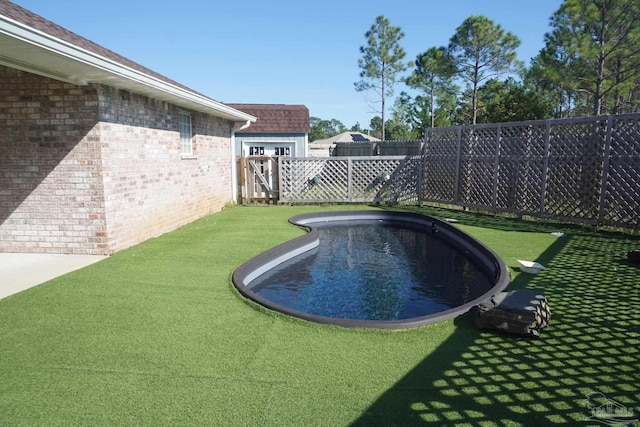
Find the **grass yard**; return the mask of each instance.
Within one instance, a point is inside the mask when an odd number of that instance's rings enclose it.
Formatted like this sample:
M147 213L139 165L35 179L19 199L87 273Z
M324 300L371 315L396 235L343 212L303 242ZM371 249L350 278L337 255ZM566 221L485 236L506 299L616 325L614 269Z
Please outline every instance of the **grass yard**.
M237 207L200 219L176 231L115 254L108 259L0 301L0 425L85 425L96 426L135 425L380 426L443 425L586 425L591 413L585 404L585 394L599 392L640 414L640 267L627 263L626 252L640 246L639 238L594 232L577 227L530 223L415 207L403 208L458 219L458 225L496 250L512 269L513 287L545 290L553 313L551 324L539 340L519 339L475 330L470 315L416 329L401 331L350 330L291 319L256 307L242 299L231 284L230 275L238 265L270 247L304 233L286 221L295 214L326 209L359 209L363 207ZM516 259L537 260L549 268L537 276L519 274ZM551 231L565 231L565 237L552 237Z

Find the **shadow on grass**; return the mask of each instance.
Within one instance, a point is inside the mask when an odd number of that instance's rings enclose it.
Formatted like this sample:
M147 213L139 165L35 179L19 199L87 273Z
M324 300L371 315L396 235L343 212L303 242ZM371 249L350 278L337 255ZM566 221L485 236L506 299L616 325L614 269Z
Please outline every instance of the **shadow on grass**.
M537 275L519 274L509 289L525 288L542 290L546 293L552 312L551 325L537 341L475 330L471 313L455 319L456 329L451 337L383 394L354 422L352 426L391 425L536 425L561 424L602 425L596 422L586 423L591 415L585 396L591 392L600 392L610 399L632 409L638 419L640 408L640 268L627 262L624 257L627 251L640 244L635 238L590 233L574 228L564 237L559 238L537 260L549 268ZM477 217L482 226L518 231L546 231L548 226ZM465 223L470 224L470 216L465 216Z

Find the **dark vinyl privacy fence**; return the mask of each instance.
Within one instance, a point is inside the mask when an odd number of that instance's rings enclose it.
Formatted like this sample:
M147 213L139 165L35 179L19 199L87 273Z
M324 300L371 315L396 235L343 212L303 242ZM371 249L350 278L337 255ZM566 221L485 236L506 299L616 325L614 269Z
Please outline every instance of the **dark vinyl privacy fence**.
M395 156L311 158L280 158L280 202L286 202L434 202L498 212L506 212L635 229L640 229L640 114L622 115L429 129L425 136L424 147L421 155Z
M376 156L417 155L421 154L424 146L424 140L388 140L386 141L374 141L352 142L338 142L330 155L337 157L354 156Z

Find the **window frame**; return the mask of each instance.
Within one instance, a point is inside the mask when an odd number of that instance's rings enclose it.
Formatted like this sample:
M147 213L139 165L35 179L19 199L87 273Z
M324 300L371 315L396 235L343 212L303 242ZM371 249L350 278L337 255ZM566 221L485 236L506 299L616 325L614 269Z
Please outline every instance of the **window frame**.
M189 158L194 156L193 145L193 129L192 114L187 111L178 111L178 127L180 138L180 152L181 156Z

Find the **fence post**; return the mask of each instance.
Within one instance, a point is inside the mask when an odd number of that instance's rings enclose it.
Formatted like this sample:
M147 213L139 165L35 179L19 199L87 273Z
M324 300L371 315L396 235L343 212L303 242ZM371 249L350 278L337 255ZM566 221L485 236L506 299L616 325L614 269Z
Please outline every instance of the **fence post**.
M283 165L283 156L278 156L277 158L277 162L278 184L278 189L279 189L276 203L281 201L282 197L284 193L283 188L284 190L283 183L283 175L282 171Z
M546 126L544 140L544 148L542 178L540 196L540 213L544 215L545 207L546 193L547 185L549 164L550 146L550 137L551 119L546 120Z
M417 186L418 194L417 200L419 206L422 204L423 196L423 184L424 178L426 157L428 142L429 131L428 128L425 132L424 140L424 144L420 152L419 165L419 174Z
M421 205L422 203L423 194L422 194L424 170L424 158L426 157L422 153L419 157L418 170L417 195L417 199L418 205Z
M242 202L243 204L250 200L249 191L249 183L248 179L249 175L248 171L249 165L246 157L240 157L241 171L241 178L240 180L241 186Z
M347 193L348 201L352 203L352 181L353 177L352 168L352 161L351 157L347 157L347 184L348 182Z
M495 210L497 203L498 182L499 174L499 162L501 142L501 126L502 125L498 124L496 132L496 147L494 163L493 179L492 194L492 206Z
M460 173L462 144L462 127L458 125L458 140L456 157L455 180L454 187L455 185L454 192L454 203L459 205L459 191Z
M614 120L612 115L609 115L607 119L607 127L605 141L605 147L603 155L604 156L603 163L603 169L601 178L600 195L598 214L598 224L602 224L604 220L606 190L608 178L610 158L612 132Z

